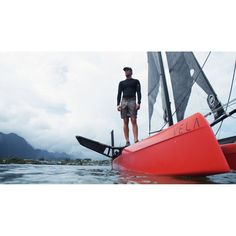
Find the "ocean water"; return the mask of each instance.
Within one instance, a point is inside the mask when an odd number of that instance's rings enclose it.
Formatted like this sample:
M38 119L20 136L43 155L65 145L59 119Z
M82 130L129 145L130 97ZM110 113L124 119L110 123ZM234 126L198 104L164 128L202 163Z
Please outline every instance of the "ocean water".
M179 177L163 176L153 176L129 172L120 172L112 170L111 166L83 166L61 165L52 165L12 164L0 164L0 184L236 184L236 172L202 177L195 177L183 176Z

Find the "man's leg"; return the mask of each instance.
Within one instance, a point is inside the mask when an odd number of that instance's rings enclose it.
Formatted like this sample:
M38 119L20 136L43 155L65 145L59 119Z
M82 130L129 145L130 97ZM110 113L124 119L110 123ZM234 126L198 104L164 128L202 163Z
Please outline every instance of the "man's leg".
M134 138L134 142L137 142L138 140L138 130L137 119L135 118L131 118L132 127Z
M124 121L123 128L124 134L126 141L126 143L129 142L129 126L128 128L129 122L129 118L127 117L122 120Z

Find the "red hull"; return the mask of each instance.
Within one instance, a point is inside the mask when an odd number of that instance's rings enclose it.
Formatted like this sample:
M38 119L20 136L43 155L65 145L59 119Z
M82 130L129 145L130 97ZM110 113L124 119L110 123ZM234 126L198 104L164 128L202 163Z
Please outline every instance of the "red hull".
M205 175L229 172L230 168L209 124L201 114L198 113L176 124L161 132L124 149L121 155L113 160L113 168L117 170L127 170L149 174L166 175Z
M233 144L227 144L221 145L222 150L230 167L232 170L236 170L236 143L231 143Z

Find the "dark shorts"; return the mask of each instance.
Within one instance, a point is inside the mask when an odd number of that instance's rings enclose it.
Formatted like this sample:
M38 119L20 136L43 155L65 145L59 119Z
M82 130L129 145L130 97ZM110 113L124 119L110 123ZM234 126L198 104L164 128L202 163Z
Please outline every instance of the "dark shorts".
M122 98L121 105L121 117L122 119L127 118L137 118L136 100L136 98Z

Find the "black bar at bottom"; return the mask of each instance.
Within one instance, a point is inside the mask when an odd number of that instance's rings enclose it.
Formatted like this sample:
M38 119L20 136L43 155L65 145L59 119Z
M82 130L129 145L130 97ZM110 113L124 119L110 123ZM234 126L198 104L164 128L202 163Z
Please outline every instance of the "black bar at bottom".
M210 126L212 127L222 121L228 117L229 117L235 113L236 113L236 109L233 110L227 114L226 114L222 116L218 119L211 123Z
M111 133L111 146L114 147L114 130L112 130ZM112 157L114 155L114 151L112 148Z

